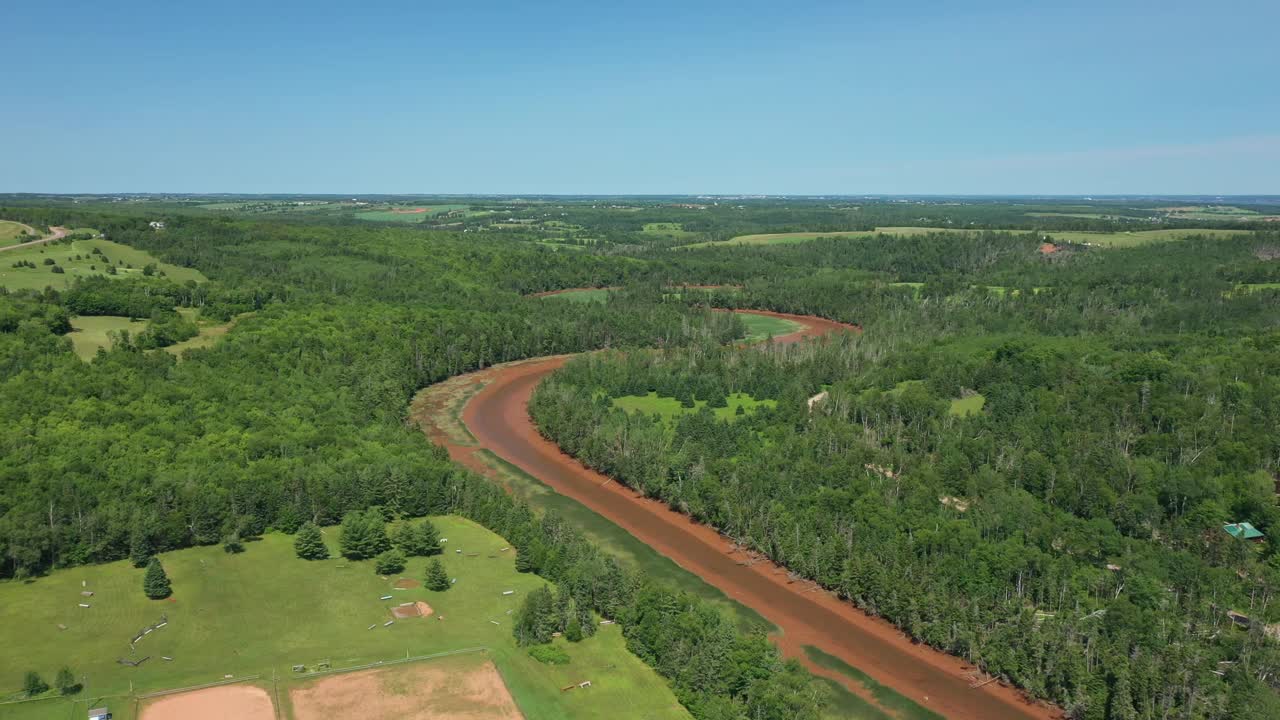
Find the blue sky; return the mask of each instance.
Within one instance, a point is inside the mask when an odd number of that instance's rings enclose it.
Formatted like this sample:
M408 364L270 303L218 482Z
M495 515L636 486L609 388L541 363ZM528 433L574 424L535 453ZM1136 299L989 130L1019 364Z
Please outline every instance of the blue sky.
M363 3L122 2L10 3L3 13L5 43L0 61L0 192L777 193L1095 194L1112 193L1280 193L1280 2L1075 2L1047 8L1033 2L608 2Z

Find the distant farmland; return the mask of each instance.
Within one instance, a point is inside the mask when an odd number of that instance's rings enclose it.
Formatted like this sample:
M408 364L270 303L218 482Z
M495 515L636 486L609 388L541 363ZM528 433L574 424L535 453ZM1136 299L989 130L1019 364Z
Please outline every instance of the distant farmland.
M1181 228L1134 231L1095 232L1083 231L1056 231L1009 229L1005 230L995 229L990 232L1036 233L1062 243L1085 244L1109 247L1129 247L1155 242L1174 241L1196 236L1226 238L1249 234L1253 231L1236 229L1213 229ZM805 232L743 235L721 242L705 242L679 246L683 249L718 246L795 244L825 238L868 238L878 236L917 236L931 234L952 234L982 232L978 229L903 227L880 227L873 231Z

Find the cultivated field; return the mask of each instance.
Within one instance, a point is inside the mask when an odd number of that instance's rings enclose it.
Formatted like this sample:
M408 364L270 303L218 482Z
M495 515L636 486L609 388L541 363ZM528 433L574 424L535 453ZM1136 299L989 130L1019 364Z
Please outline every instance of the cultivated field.
M73 278L98 275L119 278L141 276L144 266L152 264L170 280L181 283L191 279L202 283L207 279L197 270L161 262L147 252L103 239L84 239L67 242L62 241L4 252L0 257L0 286L11 290L26 289L41 290L47 286L61 289L69 286ZM117 275L107 275L104 258L117 268ZM45 265L45 259L52 259L56 265L63 269L63 273L54 273L51 265ZM12 267L19 261L31 262L35 267ZM72 234L95 233L91 230L74 230Z
M627 651L618 625L601 626L596 636L575 644L560 642L572 659L567 665L543 665L514 644L510 614L529 591L546 583L539 577L514 571L514 554L506 540L468 521L454 517L434 518L448 549L442 559L456 583L447 593L395 586L400 577L422 579L427 560L413 557L403 576L380 578L369 563L337 559L309 562L295 557L291 535L272 534L246 545L245 553L230 555L217 545L165 553L160 557L173 583L172 599L149 601L142 592L143 571L123 562L58 571L29 583L0 583L0 624L10 632L0 646L0 698L17 691L25 671L34 669L50 680L64 664L86 679L86 689L70 702L58 699L0 706L0 717L39 718L81 716L89 703L103 698L120 720L135 718L133 695L258 675L259 686L278 676L282 695L295 684L294 664L314 671L322 661L337 669L475 647L486 648L525 717L609 718L621 707L636 708L640 717L687 717L662 679ZM393 621L391 607L418 600L432 605L433 615ZM130 641L140 630L164 620L167 624L145 635L131 651ZM592 688L562 694L561 687L591 679ZM328 528L325 537L336 551L337 528ZM117 663L117 659L142 662L137 668Z

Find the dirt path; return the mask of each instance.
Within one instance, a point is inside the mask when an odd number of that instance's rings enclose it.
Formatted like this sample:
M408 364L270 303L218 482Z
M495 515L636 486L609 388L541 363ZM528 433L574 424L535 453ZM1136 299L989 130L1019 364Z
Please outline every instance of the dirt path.
M50 227L51 234L45 237L39 239L12 245L0 247L0 252L18 249L42 244L63 238L68 234L69 230L63 227ZM33 228L30 229L34 232Z
M639 494L580 464L540 435L527 412L528 399L539 382L573 356L556 356L512 363L465 376L468 383L485 385L465 406L461 420L477 442L459 442L457 434L423 423L428 436L446 447L454 459L484 475L493 472L475 453L484 448L526 471L561 494L573 498L772 622L782 630L773 639L787 656L797 658L814 673L838 681L854 693L867 698L867 690L853 680L814 665L804 654L803 647L810 644L840 659L919 704L952 720L984 720L990 718L1044 719L1061 717L1056 709L1028 702L1018 691L995 682L977 690L970 687L969 666L961 660L913 642L889 623L872 617L805 581L789 582L786 569L767 561L749 561L746 555L733 552L728 541L712 529ZM800 323L802 330L774 339L781 344L856 327L824 319L760 311L749 311Z

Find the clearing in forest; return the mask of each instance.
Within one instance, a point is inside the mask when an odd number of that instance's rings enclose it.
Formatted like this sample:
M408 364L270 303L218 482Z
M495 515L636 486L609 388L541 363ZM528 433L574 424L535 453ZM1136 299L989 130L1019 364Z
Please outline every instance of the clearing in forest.
M330 676L289 692L295 720L327 720L331 718L363 718L367 720L518 720L523 718L501 676L492 662L480 655L454 657L395 667Z
M41 236L37 230L28 225L14 221L0 220L0 247L19 243L37 239Z
M64 240L6 251L0 259L0 286L12 290L26 289L43 290L47 285L59 290L70 286L73 278L95 276L122 278L143 276L146 265L154 265L156 274L180 284L190 280L202 283L207 279L197 270L161 262L147 252L101 238L81 238L68 241ZM73 230L70 236L96 234L96 230ZM12 267L21 260L35 267ZM115 267L115 275L107 274L108 265ZM62 272L54 272L53 267L61 268Z

